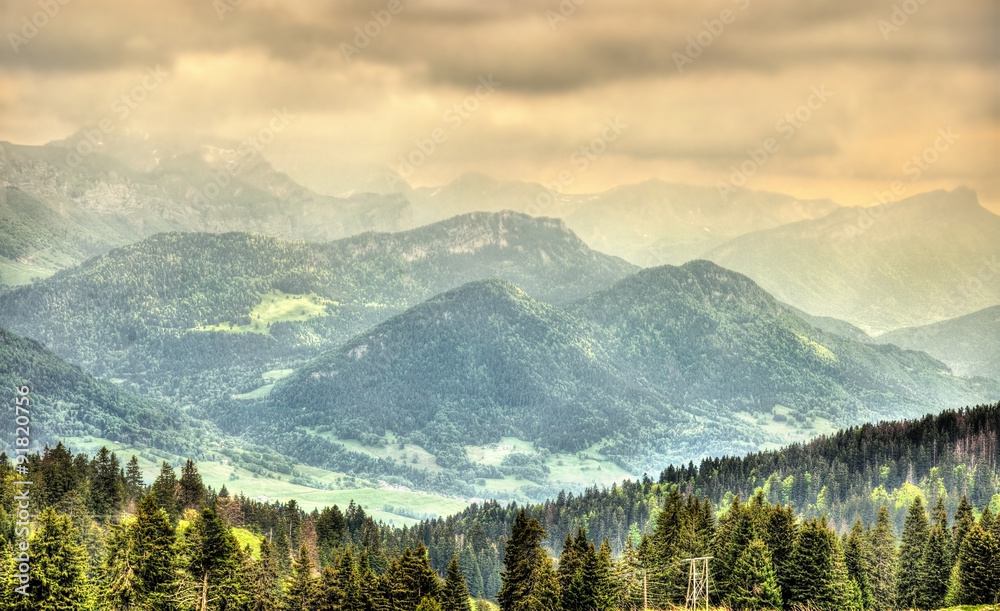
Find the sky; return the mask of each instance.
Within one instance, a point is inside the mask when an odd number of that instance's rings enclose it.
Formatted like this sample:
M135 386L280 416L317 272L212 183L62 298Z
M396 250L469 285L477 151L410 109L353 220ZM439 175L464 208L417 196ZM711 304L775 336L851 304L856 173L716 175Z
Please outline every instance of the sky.
M972 187L986 207L1000 214L1000 4L992 0L509 0L375 0L370 2L289 0L4 0L0 12L0 141L37 145L64 138L83 127L104 125L116 134L256 140L275 167L320 192L335 194L355 188L384 189L390 169L415 186L444 184L469 171L501 179L543 182L569 193L593 192L653 178L680 183L784 192L803 198L829 198L845 205L867 205L938 188Z

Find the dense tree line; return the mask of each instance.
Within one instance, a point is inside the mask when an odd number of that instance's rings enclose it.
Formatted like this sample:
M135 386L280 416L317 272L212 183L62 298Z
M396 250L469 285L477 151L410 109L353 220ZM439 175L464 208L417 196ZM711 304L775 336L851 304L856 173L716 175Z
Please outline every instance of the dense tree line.
M891 501L878 507L872 520L859 516L846 525L845 505L824 504L820 493L800 510L795 502L770 501L767 485L758 485L746 496L725 491L722 502L692 491L691 481L670 481L671 468L656 483L649 478L530 505L477 503L458 514L396 529L377 523L357 504L306 512L295 502L265 502L205 486L192 460L175 467L164 463L148 488L134 456L124 463L105 448L91 457L72 453L61 445L25 457L17 474L13 461L0 459L0 536L4 543L8 592L15 591L15 479L30 478L33 509L38 512L31 541L35 584L30 605L14 594L4 604L44 610L52 597L70 596L72 608L144 609L148 608L293 609L453 609L459 599L496 599L504 609L636 609L682 601L688 584L684 558L710 556L712 600L735 609L778 609L806 603L820 609L886 610L993 602L1000 588L1000 496L974 503L976 486L997 486L989 445L970 443L990 431L999 405L952 412L914 422L853 429L808 446L792 446L806 468L809 456L852 457L847 439L868 439L854 459L861 465L904 449L946 445L964 448L953 455L963 483L936 477L934 458L919 468L924 475L882 497L878 487L857 494ZM750 464L771 454L744 457ZM841 512L831 520L821 509ZM913 478L919 467L905 467ZM847 470L844 482L858 476ZM682 470L699 476L692 465Z

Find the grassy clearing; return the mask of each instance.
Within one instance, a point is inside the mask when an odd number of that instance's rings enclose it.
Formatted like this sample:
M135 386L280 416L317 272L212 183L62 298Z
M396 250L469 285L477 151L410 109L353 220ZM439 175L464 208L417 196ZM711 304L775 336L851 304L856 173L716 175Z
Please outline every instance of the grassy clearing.
M205 484L219 491L224 484L232 495L241 494L269 502L294 500L306 511L334 505L345 508L352 500L376 520L399 527L415 524L419 521L411 517L382 509L388 506L408 514L445 516L460 512L469 504L464 500L404 490L384 489L377 483L314 467L302 466L296 467L296 476L308 478L335 489L329 490L292 483L288 475L272 473L261 476L242 468L231 466L223 457L197 460L199 472ZM83 438L68 438L64 441L72 451L93 454L102 446L106 446L117 454L123 464L135 453L147 484L154 480L164 460L174 466L179 476L180 457L147 450L143 452L125 444L116 444L106 439L87 437Z
M54 274L60 270L76 263L74 259L65 255L45 250L34 254L30 259L22 260L14 260L4 257L0 257L0 284L11 285L21 285L30 284L33 279L44 279Z
M247 393L231 395L233 399L242 400L251 400L265 398L270 395L276 381L286 377L292 374L294 369L280 369L276 370L271 370L263 373L261 377L265 384Z
M810 424L803 426L792 417L793 409L782 405L775 405L770 415L764 414L754 414L747 412L734 412L734 416L747 423L757 426L772 438L772 441L760 445L762 450L770 450L779 449L790 443L798 442L819 436L833 434L838 430L828 419L814 415L809 416Z
M325 299L313 293L305 295L292 295L277 290L273 290L263 296L261 303L254 307L249 316L250 320L248 324L235 325L230 322L225 322L214 325L207 325L196 327L194 331L220 331L230 333L258 333L265 334L269 332L269 325L276 322L305 321L313 318L327 315L327 307L340 305L337 302Z
M317 434L352 451L383 459L392 458L398 462L407 464L413 467L431 471L439 471L443 469L436 463L436 457L420 446L412 444L405 444L401 447L398 439L392 432L387 432L383 438L385 444L376 446L364 444L357 440L351 439L339 439L330 432Z

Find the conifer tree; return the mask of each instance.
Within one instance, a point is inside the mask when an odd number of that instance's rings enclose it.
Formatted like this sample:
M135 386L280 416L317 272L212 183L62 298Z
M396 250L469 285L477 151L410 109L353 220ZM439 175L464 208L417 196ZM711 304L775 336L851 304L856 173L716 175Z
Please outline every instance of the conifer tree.
M896 603L900 606L907 608L915 607L920 580L920 564L929 534L929 524L922 500L919 496L911 504L904 525L901 546L899 550L897 574L897 590Z
M897 564L896 549L888 509L883 505L879 510L876 526L869 535L871 552L871 569L870 578L872 593L872 610L877 611L888 611L893 609L897 590L896 585L896 568Z
M989 532L983 529L980 523L969 531L963 542L958 561L958 583L955 603L970 605L995 603L1000 593L1000 542Z
M165 511L157 507L152 496L146 496L139 504L134 522L128 526L128 534L132 541L132 550L134 554L132 565L137 583L140 602L156 609L169 609L177 589L178 560L176 534Z
M315 611L320 601L320 589L318 580L313 573L313 566L306 547L302 545L299 550L298 556L292 563L292 572L289 578L282 604L282 611Z
M957 562L960 549L965 537L975 524L973 508L966 495L963 495L959 502L955 515L954 525L952 531L950 557Z
M427 550L421 542L416 549L407 548L400 556L393 558L384 578L390 603L393 610L411 609L417 606L423 598L428 597L437 599L440 592L440 584L436 573L431 569L427 556Z
M150 490L157 507L163 509L167 514L172 524L176 525L182 512L178 499L177 492L177 483L176 475L172 467L165 460L161 466L160 471Z
M497 599L502 611L555 611L560 608L558 579L550 561L540 543L547 535L538 520L528 517L523 508L515 518L510 537L506 543L501 587Z
M194 522L190 525L185 533L185 545L187 569L193 579L193 584L196 594L195 608L199 611L206 611L211 608L217 608L219 601L232 589L240 563L239 550L235 539L223 520L210 508L205 508Z
M250 554L246 554L243 564L243 570L246 574L247 592L248 601L247 606L247 611L272 611L278 608L280 583L278 572L278 565L273 547L265 537L260 542L260 556L259 560L254 561Z
M790 589L790 603L797 603L807 606L811 605L822 611L841 611L849 608L847 596L848 582L842 549L838 538L828 527L825 520L812 519L806 522L799 531L790 559L792 579Z
M869 541L864 532L860 519L857 519L844 545L845 563L849 579L855 584L860 598L860 604L863 609L870 609L873 605L873 591L870 578L872 569L871 562L872 552Z
M145 495L145 487L143 478L143 474L139 466L138 460L136 456L132 455L126 466L125 481L125 493L126 501L130 503L138 503L141 498Z
M193 461L188 459L182 469L182 474L179 482L179 496L178 501L182 510L189 509L200 510L205 505L206 499L206 489L199 473Z
M485 597L484 585L484 581L478 561L471 545L466 543L459 554L458 558L461 571L466 580L467 586L471 595L477 599Z
M948 558L948 542L943 529L940 524L935 524L931 530L924 547L919 566L917 593L915 600L917 608L930 610L942 607L947 593L951 570L951 565Z
M616 603L620 598L621 584L617 582L611 546L609 541L606 537L598 550L597 556L596 593L596 604L598 611L612 611L617 608Z
M18 611L84 611L92 608L93 603L91 586L86 577L87 557L81 545L77 542L79 535L68 516L56 514L52 507L46 507L37 519L37 529L30 539L31 560L29 572L28 595L16 595L14 609Z
M441 597L441 606L444 611L471 611L469 593L458 560L457 555L453 555L447 569L445 582Z
M125 487L118 458L103 445L92 461L90 467L91 472L90 501L89 509L92 515L101 523L116 519L123 505L125 493Z
M781 589L782 599L787 600L790 595L791 574L790 559L797 533L797 519L791 506L783 507L779 504L772 509L762 536L764 542L770 551L777 581Z
M732 609L763 610L781 609L782 605L781 593L775 574L769 551L761 539L753 539L744 550L735 564L731 574L726 602Z

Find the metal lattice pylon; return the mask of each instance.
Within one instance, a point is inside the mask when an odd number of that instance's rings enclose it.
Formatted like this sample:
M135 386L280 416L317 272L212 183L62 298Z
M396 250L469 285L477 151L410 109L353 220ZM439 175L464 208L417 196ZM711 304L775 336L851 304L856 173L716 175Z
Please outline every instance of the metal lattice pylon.
M691 609L696 609L703 608L709 610L709 572L708 561L713 557L685 558L682 562L686 562L690 564L689 575L689 580L685 607ZM702 608L701 601L705 601Z

